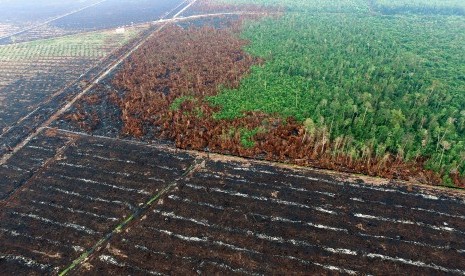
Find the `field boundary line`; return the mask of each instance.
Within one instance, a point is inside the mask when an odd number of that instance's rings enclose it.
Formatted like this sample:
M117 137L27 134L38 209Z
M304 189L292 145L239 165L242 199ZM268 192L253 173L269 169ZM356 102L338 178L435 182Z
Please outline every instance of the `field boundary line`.
M195 159L190 166L190 167L185 170L182 175L168 184L159 192L152 196L149 200L144 203L144 205L131 214L131 215L119 224L102 238L98 242L72 262L72 263L58 274L60 276L66 275L78 266L84 262L88 259L92 257L92 254L99 251L105 243L109 241L114 235L119 233L123 231L131 222L140 217L148 211L151 206L163 196L168 193L172 191L178 184L182 180L186 177L198 170L203 166L204 159Z
M293 170L297 172L305 172L321 174L334 177L336 181L344 183L357 185L361 184L374 187L386 185L390 184L399 187L414 187L418 188L426 195L433 195L438 196L438 192L445 196L455 199L459 198L465 204L465 189L452 189L448 187L438 186L434 186L418 183L413 184L407 181L395 179L395 180L346 172L341 172L324 169L296 165L282 162L250 158L227 154L216 153L197 150L193 150L179 149L161 140L153 143L96 135L52 127L43 127L46 129L54 130L72 135L77 135L121 142L175 152L183 152L192 154L196 156L215 161L233 161L245 164L250 163L266 165ZM359 181L360 179L364 181L361 183Z
M185 17L180 17L168 19L163 19L155 21L152 22L154 23L170 23L182 21L187 21L191 20L204 18L221 16L234 15L278 15L282 13L276 12L254 12L240 11L238 12L233 12L213 13L205 14L193 15Z
M199 0L191 0L189 4L187 5L177 13L172 17L175 18L176 18L191 6L196 2Z
M182 2L177 6L171 10L165 13L161 18L163 18L167 16L178 9L180 7L184 4L190 0L185 0Z

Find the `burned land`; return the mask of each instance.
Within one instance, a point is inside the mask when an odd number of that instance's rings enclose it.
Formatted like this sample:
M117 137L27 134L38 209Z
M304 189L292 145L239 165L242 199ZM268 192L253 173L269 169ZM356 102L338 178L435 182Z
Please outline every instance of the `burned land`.
M133 141L71 133L67 131L48 129L35 138L4 165L0 167L2 173L12 185L1 185L0 267L8 274L20 272L34 275L55 274L63 272L79 275L83 273L126 274L179 273L183 274L202 273L264 274L275 273L334 273L349 274L390 272L394 273L447 274L463 274L465 269L461 261L465 253L463 240L465 223L464 196L425 191L424 187L406 187L402 184L390 183L374 185L361 180L353 181L343 175L332 176L312 170L243 159L178 151L167 145L150 145Z
M244 274L249 275L288 274L393 274L438 275L465 274L465 194L459 189L447 189L420 183L460 187L463 183L463 165L460 160L462 124L461 110L448 103L459 99L460 77L444 78L431 84L424 74L426 65L434 75L436 66L455 72L450 65L457 61L456 45L462 36L458 32L452 41L437 26L462 26L460 17L443 19L440 5L437 21L403 12L388 20L383 7L402 9L402 1L364 1L274 0L196 1L141 1L139 8L124 0L111 11L113 1L109 0L18 35L17 39L35 41L0 46L0 72L8 72L0 77L0 271L5 274L54 275ZM429 51L433 61L415 51L414 42L426 41L434 48L438 41L428 41L432 32L449 42L450 55ZM139 14L144 23L46 40L40 38L93 29L113 27L130 22ZM399 28L406 25L418 31L418 37L397 37ZM394 53L400 57L392 63L389 41L405 43ZM412 118L429 131L412 132L406 122ZM404 106L397 106L396 98L419 111L412 115ZM374 116L386 124L397 123L378 130ZM368 52L373 58L374 67L363 63ZM439 111L431 117L425 115L426 106ZM376 113L379 106L392 108L382 114ZM424 144L425 152L414 151L418 143ZM432 0L428 11L439 9ZM318 167L346 172L325 171ZM427 21L430 28L420 29ZM359 61L354 68L352 57ZM82 1L90 5L98 1Z
M211 101L211 97L219 94L221 90L239 88L242 78L250 73L250 68L263 66L267 59L255 58L243 50L249 42L238 37L244 18L237 19L225 18L220 26L214 21L202 20L203 27L196 23L181 26L171 25L164 28L133 55L116 73L95 88L93 92L79 101L68 113L60 123L63 128L66 121L71 123L71 129L104 135L109 134L146 141L161 139L171 141L178 147L184 149L193 149L296 164L398 179L411 180L432 184L438 184L442 181L438 173L425 169L426 158L418 158L410 161L398 156L390 155L377 156L368 149L360 159L344 152L350 142L350 138L338 138L332 142L328 131L316 131L291 117L283 117L259 111L248 111L235 118L227 119L218 118L221 110L220 106ZM460 186L464 183L459 174L453 174L455 184Z

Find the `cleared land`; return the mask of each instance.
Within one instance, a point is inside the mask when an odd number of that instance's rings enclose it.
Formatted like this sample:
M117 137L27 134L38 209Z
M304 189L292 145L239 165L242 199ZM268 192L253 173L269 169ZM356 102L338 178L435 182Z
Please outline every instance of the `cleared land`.
M170 11L174 10L185 1L179 0L174 1L168 0L155 1L145 0L141 0L136 2L131 0L105 0L99 1L96 5L74 13L57 18L47 23L4 39L0 39L0 43L6 44L47 38L59 36L67 34L74 34L86 31L94 31L115 28L124 26L129 27L157 20L165 15Z
M243 163L208 161L205 167L179 183L177 188L149 210L145 216L123 233L119 235L82 267L77 274L100 269L118 274L131 274L139 271L169 274L201 273L273 274L338 272L344 274L397 274L464 273L464 266L454 261L463 257L463 251L456 249L463 247L463 202L455 202L442 198L450 208L442 209L456 218L438 224L437 218L431 218L429 212L443 204L433 197L415 193L406 193L388 186L373 187L354 183L345 183L321 175L251 163L246 167ZM441 238L451 241L451 247L442 247Z
M43 75L52 77L44 80L44 85L52 90L44 95L39 95L41 90L27 91L23 95L14 89L14 82L6 87L6 95L1 97L2 103L9 102L12 110L7 109L2 119L8 122L2 122L2 132L0 136L0 153L5 154L22 142L42 124L52 117L54 113L62 107L98 78L101 74L113 66L129 51L153 32L159 26L149 23L121 29L90 33L90 37L84 37L80 39L88 38L90 43L97 42L96 48L80 47L87 44L81 41L73 41L77 44L54 45L53 41L62 40L66 43L71 43L78 35L49 40L41 40L47 45L52 41L52 47L34 47L38 42L25 43L32 46L32 56L40 56L45 55L45 59L51 55L53 59L58 54L58 60L63 61L65 69L58 66L51 67L49 74L40 74L36 75L39 83ZM162 18L173 16L189 3L179 1L171 10L159 11ZM22 57L24 49L19 54L15 49L16 45L6 46L5 54L7 59L16 58L15 53ZM20 74L12 76L17 78L18 86L22 80ZM72 68L72 62L76 60L78 68ZM95 58L103 52L105 53L104 58ZM35 64L26 61L27 67ZM58 77L62 82L58 83L54 77ZM87 60L80 55L89 55ZM19 97L17 104L14 97ZM28 99L36 97L33 102ZM128 39L135 35L136 39ZM25 90L30 89L26 84ZM67 71L68 67L74 70ZM31 80L32 86L36 83ZM28 72L33 70L23 69ZM7 97L13 97L12 101ZM33 69L41 68L37 66ZM54 88L56 84L60 85Z
M141 26L128 29L124 34L116 33L115 30L62 37L60 38L9 45L0 46L0 102L1 106L0 113L0 151L4 152L9 147L14 147L18 142L41 122L70 96L77 92L86 83L77 81L90 80L107 63L115 59L111 55L118 54L118 50L138 34L149 28L149 26Z
M177 152L168 147L51 130L45 131L0 168L7 177L1 187L20 179L8 192L2 189L0 240L0 266L5 273L53 274L72 266L71 273L141 274L154 273L234 273L243 274L296 273L379 273L464 274L465 267L461 261L465 253L465 197L417 186L407 187L393 183L371 184L343 175L330 175L306 169L212 155ZM71 266L76 258L80 261Z
M0 230L0 266L3 272L9 274L28 272L42 274L57 273L67 267L79 256L103 238L126 219L140 210L147 201L182 174L190 165L192 158L186 154L173 155L169 152L163 152L157 149L140 147L120 142L90 139L72 135L63 135L50 131L32 141L5 165L1 167L2 180L0 205L2 210L0 216L1 225ZM119 148L110 153L107 148Z
M25 34L37 28L41 28L48 25L56 20L93 7L98 4L108 0L92 0L72 1L68 0L60 1L53 0L49 1L42 0L34 1L20 0L14 1L6 0L2 2L2 9L0 12L0 44L13 43L18 40L25 39L27 36Z

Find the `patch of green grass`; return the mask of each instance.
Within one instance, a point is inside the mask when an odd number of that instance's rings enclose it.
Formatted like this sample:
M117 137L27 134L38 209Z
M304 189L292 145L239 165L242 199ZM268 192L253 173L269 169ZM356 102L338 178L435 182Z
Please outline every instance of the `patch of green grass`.
M191 95L186 95L188 96L182 96L175 99L171 104L169 109L172 111L176 111L180 109L183 103L190 101L196 105L193 110L189 111L184 111L183 113L187 115L193 115L199 118L201 118L205 116L205 115L200 106L197 105L198 101L198 99Z
M240 139L241 145L245 148L251 148L255 146L255 142L253 139L254 136L259 132L259 128L250 129L246 128L239 128L238 130L240 134Z
M179 110L182 104L187 101L193 100L195 98L192 96L182 96L175 99L170 106L170 110L174 111Z

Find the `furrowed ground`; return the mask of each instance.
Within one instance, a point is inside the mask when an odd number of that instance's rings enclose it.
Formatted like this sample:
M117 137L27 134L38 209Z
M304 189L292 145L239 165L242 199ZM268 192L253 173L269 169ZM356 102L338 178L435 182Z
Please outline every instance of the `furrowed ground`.
M2 8L0 11L0 44L16 39L11 37L17 37L21 31L29 29L61 16L87 7L91 7L102 0L83 0L79 1L69 0L52 0L46 1L40 0L36 1L20 0L14 1L2 1Z
M420 186L391 183L387 181L349 176L245 159L178 151L165 145L155 145L53 129L46 129L0 168L0 172L8 181L2 179L0 239L0 266L6 274L53 275L61 272L72 275L91 274L160 274L224 273L266 275L272 273L330 273L353 274L404 273L448 275L465 273L464 258L465 200L464 194L443 190L429 190ZM16 186L5 185L16 181Z
M182 153L174 155L151 148L145 148L115 141L98 140L54 131L47 131L33 140L6 164L0 167L1 179L0 202L1 209L0 218L0 265L2 273L13 274L17 272L39 274L56 274L70 265L76 259L128 218L139 212L149 200L177 178L191 165L193 159L187 154ZM119 149L108 152L108 148Z
M55 100L59 95L70 96L65 90L69 85L68 90L73 90L72 84L79 79L86 81L82 78L92 79L92 75L98 72L98 66L103 61L137 35L149 26L141 26L127 29L123 34L117 33L113 30L68 36L52 39L31 42L0 46L0 143L2 152L8 147L16 146L16 140L22 137L14 132L20 128L21 122L31 117L44 116L47 111L38 111L46 107L49 102ZM27 127L34 128L33 122L29 122ZM84 86L85 82L81 82L75 87ZM49 113L54 112L53 107L49 107ZM93 72L96 67L97 72Z
M0 14L0 44L9 44L80 33L87 31L93 31L116 28L124 26L127 27L146 23L157 20L176 8L185 1L179 0L161 0L157 1L145 0L139 0L137 3L132 0L83 0L79 1L67 0L60 1L54 0L49 1L41 0L36 1L20 0L4 2Z
M31 91L28 85L24 86L23 98L18 95L17 91L5 95L5 99L12 98L4 112L3 120L11 121L11 125L5 124L0 137L0 153L5 158L9 158L10 153L30 136L42 125L48 125L47 121L53 121L53 116L63 107L95 82L100 77L120 61L128 51L147 38L159 26L150 23L125 29L121 32L116 30L106 31L102 34L98 33L90 33L89 42L96 42L101 44L102 48L87 48L86 43L81 41L76 45L69 45L63 46L65 56L57 58L61 62L70 61L62 64L64 68L60 71L53 70L60 70L60 66L50 66L50 71L36 77L43 82L43 86L51 88L49 92L41 95L42 89ZM53 85L60 85L55 82L55 77L62 81L61 87ZM84 63L87 58L79 55L92 55L87 60L93 63ZM48 60L47 46L42 53ZM51 44L52 51L62 46ZM34 65L34 60L30 62L25 60L25 64ZM33 86L37 83L32 81L25 84ZM80 67L76 68L73 62L80 63ZM65 37L57 40L69 39L71 37ZM11 84L5 88L13 89ZM66 71L74 67L75 71ZM12 77L21 78L20 74ZM33 71L39 67L35 67L29 71ZM107 47L114 45L112 49ZM105 36L108 32L110 37ZM53 39L44 41L55 41ZM99 54L104 56L98 58ZM96 40L92 40L93 36Z
M137 20L131 20L137 13L138 7L132 3L122 1L117 5L112 0L103 0L99 1L85 1L88 5L65 13L60 5L55 6L56 10L44 10L44 3L11 3L14 7L7 6L11 13L16 14L15 22L25 22L28 18L22 18L22 11L15 10L16 4L26 9L30 8L35 11L30 15L39 22L16 32L12 32L0 38L13 41L6 41L6 45L0 45L0 63L3 74L0 80L0 155L8 154L13 151L42 125L52 118L54 114L92 84L101 75L120 61L128 52L139 44L159 26L151 21L174 16L189 3L185 1L146 1L142 8L150 12L140 25ZM96 11L100 11L107 6L106 14L96 17ZM48 18L44 16L49 12L59 15ZM113 9L108 9L108 2L116 5ZM12 43L17 40L22 41L34 40L26 43ZM63 34L79 32L79 34L63 36ZM42 39L50 36L62 36L49 39ZM127 16L116 16L127 11ZM93 19L85 16L93 13ZM85 30L98 30L93 32L82 32ZM126 4L127 10L123 9Z
M413 273L464 273L464 267L458 261L463 255L461 238L463 234L463 202L459 200L454 203L445 198L440 199L413 191L405 192L396 187L382 186L374 187L348 181L343 181L308 172L256 163L250 163L215 160L214 156L200 169L180 181L173 191L148 210L142 218L130 226L125 232L118 235L78 269L76 275L93 271L104 271L117 274L152 273L170 274L213 273L232 273L257 275L299 273L328 273L332 271L344 274ZM438 224L437 218L430 217L429 211L438 209L444 203L449 206L442 210L453 216L444 224ZM450 247L443 247L441 239L450 240ZM386 207L385 202L395 203L395 207Z

